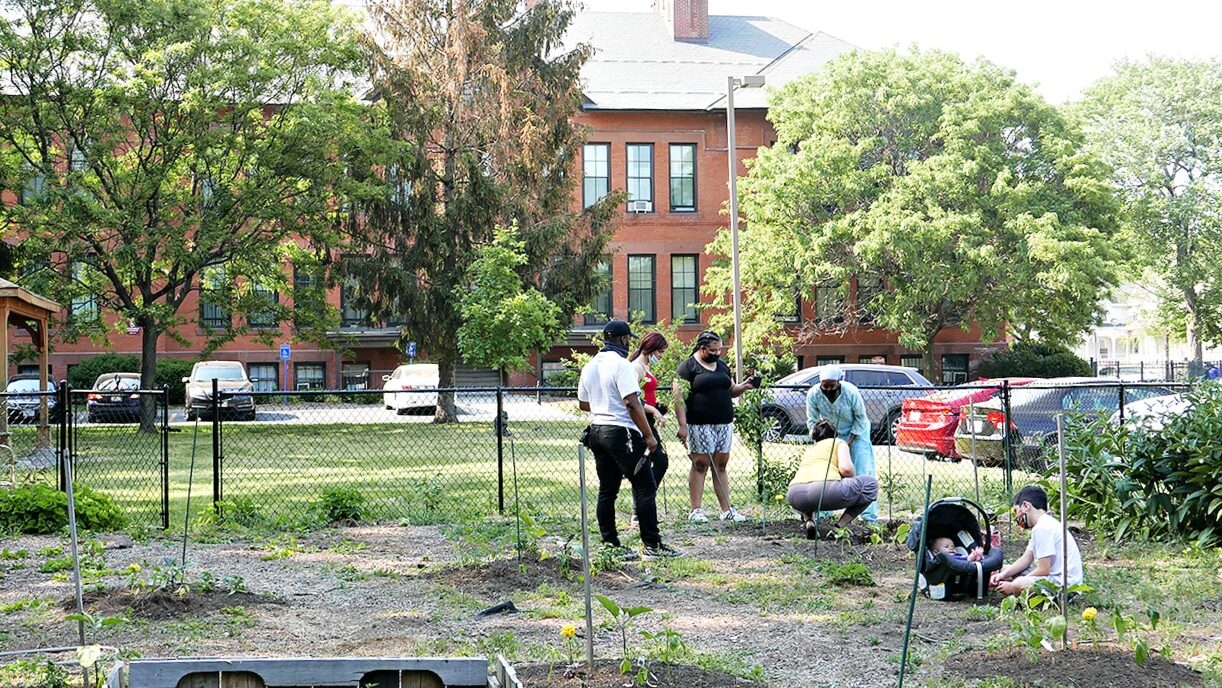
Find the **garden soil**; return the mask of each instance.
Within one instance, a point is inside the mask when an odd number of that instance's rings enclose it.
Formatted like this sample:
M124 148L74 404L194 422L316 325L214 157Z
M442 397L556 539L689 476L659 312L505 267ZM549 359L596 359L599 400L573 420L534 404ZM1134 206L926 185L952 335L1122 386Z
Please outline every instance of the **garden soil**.
M989 653L982 651L967 652L953 657L947 663L948 673L968 679L981 679L993 677L1006 677L1011 679L1018 688L1042 688L1054 686L1072 685L1078 688L1189 688L1203 685L1200 675L1181 665L1166 661L1157 656L1152 657L1142 666L1137 665L1131 652L1123 652L1113 649L1077 649L1048 654L1044 652L1032 657L1024 652Z

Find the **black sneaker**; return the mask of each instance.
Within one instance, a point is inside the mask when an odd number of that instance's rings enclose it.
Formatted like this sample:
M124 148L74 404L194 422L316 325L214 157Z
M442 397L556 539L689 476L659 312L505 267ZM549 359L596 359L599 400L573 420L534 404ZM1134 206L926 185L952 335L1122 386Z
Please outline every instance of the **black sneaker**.
M683 553L672 547L663 543L655 547L645 546L642 551L642 560L647 561L655 561L662 558L670 558L683 556Z

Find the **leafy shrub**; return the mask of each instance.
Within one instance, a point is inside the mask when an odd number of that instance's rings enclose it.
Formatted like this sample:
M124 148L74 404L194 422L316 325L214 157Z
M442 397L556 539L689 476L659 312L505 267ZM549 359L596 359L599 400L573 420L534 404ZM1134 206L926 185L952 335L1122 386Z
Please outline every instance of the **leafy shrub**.
M830 561L823 564L821 570L830 583L837 585L847 585L869 587L875 585L871 571L865 564L858 562L839 563Z
M237 497L224 500L220 503L221 520L227 523L233 523L241 526L250 527L258 525L262 522L263 517L254 501L247 497Z
M1019 342L1007 350L998 352L980 364L977 373L979 377L986 378L1015 377L1038 377L1045 378L1075 376L1089 376L1091 372L1090 364L1065 348L1042 343L1033 343Z
M134 355L112 354L108 353L90 357L73 366L68 377L69 384L75 389L90 389L99 376L107 373L126 372L140 372L140 358ZM155 376L155 388L168 387L169 403L173 405L184 403L184 387L181 380L190 374L193 362L188 360L163 358L157 361Z
M67 495L48 485L37 484L17 488L8 492L0 492L0 529L15 531L30 534L48 534L57 532L68 525ZM95 492L88 487L76 487L75 498L78 525L83 529L105 531L121 529L125 524L125 519L114 501L107 495Z
M1187 394L1192 408L1167 420L1162 429L1153 429L1132 423L1120 427L1103 420L1071 423L1067 431L1066 465L1069 513L1103 537L1146 539L1175 538L1197 541L1203 545L1222 545L1222 453L1217 450L1222 441L1222 384L1205 384ZM1054 501L1058 499L1059 480L1054 468L1042 482Z
M320 507L324 517L329 523L342 522L358 522L362 520L364 514L365 496L355 489L336 487L325 490L322 494L320 501Z

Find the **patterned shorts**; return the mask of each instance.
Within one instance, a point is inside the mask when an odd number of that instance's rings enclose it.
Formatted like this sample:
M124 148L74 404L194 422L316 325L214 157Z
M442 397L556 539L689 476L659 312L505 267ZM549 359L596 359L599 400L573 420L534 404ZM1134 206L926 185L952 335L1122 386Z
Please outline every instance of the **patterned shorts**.
M690 453L701 454L730 453L732 438L732 424L718 424L716 425L689 425L688 446Z

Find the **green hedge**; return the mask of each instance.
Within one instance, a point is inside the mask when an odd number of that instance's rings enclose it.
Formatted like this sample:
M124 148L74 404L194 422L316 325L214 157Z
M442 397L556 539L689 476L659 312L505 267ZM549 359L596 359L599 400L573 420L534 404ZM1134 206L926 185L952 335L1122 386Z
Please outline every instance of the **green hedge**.
M75 389L90 389L98 377L106 373L127 372L140 373L140 358L133 355L111 354L101 354L84 360L74 365L68 377L69 384ZM194 362L180 359L162 358L157 361L155 388L168 387L169 401L171 405L184 404L184 386L181 379L189 375Z
M43 483L17 488L11 491L0 491L0 531L34 534L50 534L58 532L68 525L68 503L67 494ZM105 531L117 530L125 527L125 519L114 501L107 495L96 492L89 488L78 486L74 492L78 526L84 530Z
M1041 343L1024 343L1020 342L1013 345L1010 349L996 353L989 359L981 363L977 371L978 376L984 378L1019 377L1031 377L1046 378L1080 376L1091 376L1091 368L1089 363L1065 348Z

